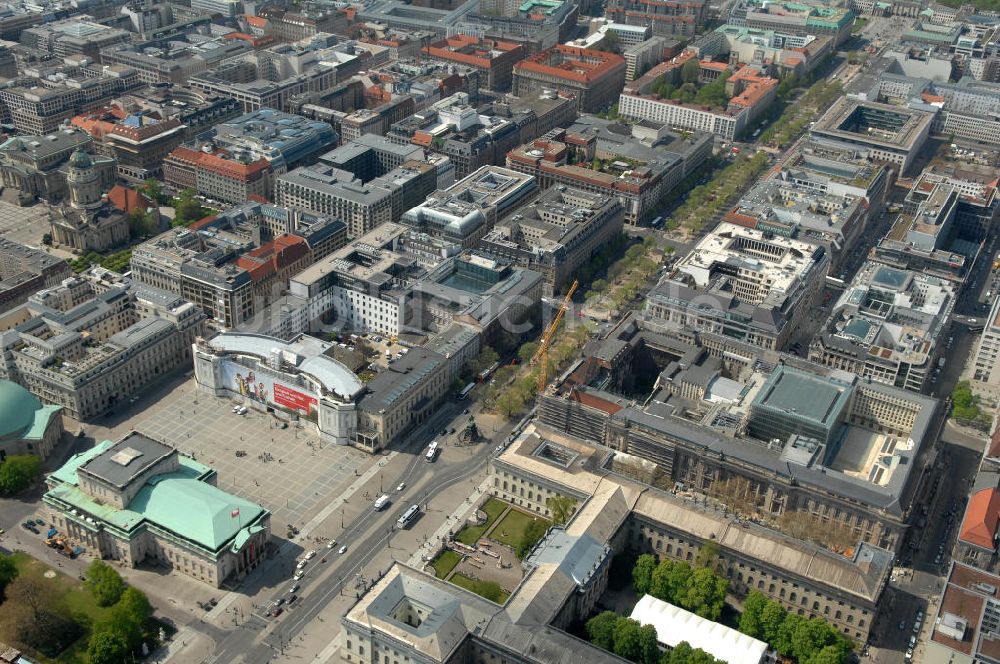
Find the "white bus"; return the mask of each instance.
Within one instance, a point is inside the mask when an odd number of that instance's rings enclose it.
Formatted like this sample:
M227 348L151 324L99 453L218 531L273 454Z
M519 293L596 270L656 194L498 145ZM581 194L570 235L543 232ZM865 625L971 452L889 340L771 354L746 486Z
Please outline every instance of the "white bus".
M460 400L466 399L475 386L475 382L470 382L460 391L457 398Z
M427 451L425 455L425 460L430 463L430 462L434 462L439 451L439 446L437 441L432 441L428 447Z
M389 503L390 499L388 495L383 494L376 499L373 506L376 511L380 511L386 507Z
M409 524L419 511L419 505L415 504L407 509L397 520L397 526L400 528L405 528Z

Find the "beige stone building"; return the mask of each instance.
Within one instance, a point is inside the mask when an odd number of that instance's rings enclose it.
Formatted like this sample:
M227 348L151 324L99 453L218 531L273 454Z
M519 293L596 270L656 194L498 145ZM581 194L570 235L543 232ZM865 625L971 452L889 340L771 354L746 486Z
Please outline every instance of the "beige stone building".
M179 453L175 448L133 431L116 443L106 441L74 457L46 479L49 490L43 498L52 523L62 533L105 558L115 559L132 568L145 560L191 576L216 588L226 581L239 580L257 566L265 556L270 537L270 514L265 508L215 488L216 471Z

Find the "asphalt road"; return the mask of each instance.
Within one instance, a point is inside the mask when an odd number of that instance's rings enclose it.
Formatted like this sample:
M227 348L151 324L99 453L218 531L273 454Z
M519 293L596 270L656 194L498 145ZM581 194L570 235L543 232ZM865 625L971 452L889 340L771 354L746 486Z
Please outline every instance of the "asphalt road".
M342 595L360 594L376 580L379 570L365 570L374 557L388 547L396 533L396 518L408 506L419 501L422 511L428 502L435 513L434 498L448 488L482 470L493 452L497 440L505 439L515 423L509 423L497 433L482 431L490 440L476 445L472 455L456 462L440 458L434 463L427 463L422 455L425 445L441 429L453 426L459 428L468 418L457 404L447 404L433 419L411 435L408 447L412 456L403 472L397 476L383 478L383 483L394 503L384 511L366 510L345 526L334 549L322 548L306 567L306 574L301 581L300 599L280 617L273 619L256 616L250 617L237 629L226 631L215 628L201 629L215 639L216 647L207 663L240 662L259 664L269 661L313 622L328 605ZM410 528L420 531L431 527L425 512ZM289 582L280 587L283 594L290 585L294 561L288 560ZM407 488L402 492L390 491L401 482L406 482ZM334 638L341 628L330 626L330 639ZM336 553L343 543L349 547L343 555ZM410 555L405 551L403 560Z

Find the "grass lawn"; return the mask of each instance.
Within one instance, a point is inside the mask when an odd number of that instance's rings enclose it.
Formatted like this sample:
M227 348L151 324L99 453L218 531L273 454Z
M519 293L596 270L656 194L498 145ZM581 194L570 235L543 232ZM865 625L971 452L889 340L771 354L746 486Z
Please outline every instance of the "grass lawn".
M490 538L499 542L510 546L516 549L518 545L523 532L532 521L537 520L544 522L548 527L552 523L540 517L535 516L516 510L511 510L497 526L491 534Z
M432 561L432 566L434 567L437 578L444 579L461 560L463 556L452 550L446 549Z
M488 592L484 593L484 583L471 578L457 572L448 580L452 583L480 595L489 600L501 605L509 598L510 594L504 590L500 589L498 594L494 596Z
M108 615L112 609L99 607L93 597L83 586L82 582L51 568L42 562L22 552L16 552L11 556L17 566L20 576L32 579L47 587L52 589L54 602L64 607L69 618L85 627L85 634L55 660L40 656L36 657L44 663L55 662L62 664L81 664L86 662L86 652L90 625ZM46 578L45 573L50 570L57 572L53 578ZM0 620L5 612L0 608Z
M481 526L468 526L458 533L455 539L460 542L469 546L476 544L482 535L503 512L508 506L508 504L495 498L490 498L481 508L487 515L487 521Z

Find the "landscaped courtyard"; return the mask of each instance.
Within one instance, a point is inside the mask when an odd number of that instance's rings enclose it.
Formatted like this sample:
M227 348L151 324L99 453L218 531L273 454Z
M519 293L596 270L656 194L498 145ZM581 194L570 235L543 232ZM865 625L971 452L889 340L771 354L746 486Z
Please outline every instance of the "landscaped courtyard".
M523 577L520 559L530 551L552 524L547 520L519 510L510 504L491 497L479 509L486 516L482 523L469 524L455 536L450 548L446 548L430 563L436 576L469 590L500 604L504 602Z

